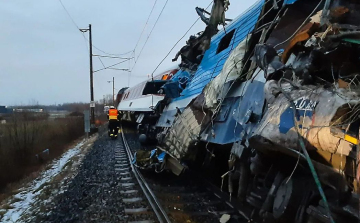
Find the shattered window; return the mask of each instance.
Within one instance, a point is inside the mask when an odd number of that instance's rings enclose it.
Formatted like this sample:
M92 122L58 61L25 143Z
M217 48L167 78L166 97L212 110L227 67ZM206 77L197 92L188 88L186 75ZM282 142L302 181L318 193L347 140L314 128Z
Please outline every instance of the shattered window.
M229 47L231 40L235 32L235 29L231 31L224 36L219 43L218 48L216 53L218 54L219 53Z

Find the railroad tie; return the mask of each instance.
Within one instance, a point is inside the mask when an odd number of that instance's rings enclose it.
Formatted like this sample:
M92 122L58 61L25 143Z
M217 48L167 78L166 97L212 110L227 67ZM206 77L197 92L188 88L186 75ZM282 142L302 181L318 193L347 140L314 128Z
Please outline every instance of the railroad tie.
M131 175L131 173L127 171L125 172L119 173L119 175L124 176Z
M138 193L138 190L123 190L125 191L120 191L121 194L131 194Z
M125 214L139 214L147 212L149 210L146 208L125 208Z
M130 221L127 223L154 223L154 221L148 220L144 220L140 221Z
M134 203L139 202L143 200L141 197L135 197L131 198L123 198L123 202L126 203Z
M130 169L130 167L125 167L127 168L115 168L115 171L123 172L124 171L129 171Z
M116 167L122 168L129 167L129 164L115 164L115 168Z
M120 186L123 187L131 187L135 186L135 183L121 183Z

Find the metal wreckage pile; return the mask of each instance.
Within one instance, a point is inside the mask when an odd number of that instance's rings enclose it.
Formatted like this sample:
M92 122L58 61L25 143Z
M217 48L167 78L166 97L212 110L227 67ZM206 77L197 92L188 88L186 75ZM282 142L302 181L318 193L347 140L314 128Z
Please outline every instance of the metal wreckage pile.
M213 119L222 113L223 104L233 95L237 95L240 99L234 110L228 109L237 126L222 126L222 131L228 134L236 134L236 139L231 148L230 157L227 162L229 170L223 177L227 180L228 190L231 194L253 206L262 219L271 219L277 222L360 222L358 193L360 169L358 163L359 158L360 92L360 2L353 0L322 1L308 0L292 0L293 4L281 6L282 1L265 1L260 17L264 19L231 53L226 61L220 74L209 83L203 90L176 118L171 128L165 130L158 147L180 163L194 161L200 149L198 145L200 141L211 142L211 138L217 138ZM210 159L216 152L208 150ZM222 150L219 144L217 150Z

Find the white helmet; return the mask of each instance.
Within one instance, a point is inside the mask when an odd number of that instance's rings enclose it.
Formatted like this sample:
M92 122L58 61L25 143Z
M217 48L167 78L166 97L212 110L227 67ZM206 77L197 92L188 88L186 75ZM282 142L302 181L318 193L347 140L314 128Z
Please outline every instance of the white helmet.
M108 107L111 109L115 109L115 107L113 106Z

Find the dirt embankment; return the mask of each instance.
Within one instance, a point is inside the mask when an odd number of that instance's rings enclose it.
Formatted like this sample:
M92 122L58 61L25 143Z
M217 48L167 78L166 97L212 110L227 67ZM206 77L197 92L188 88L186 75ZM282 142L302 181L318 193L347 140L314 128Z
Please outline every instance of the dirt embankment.
M84 157L92 147L94 141L98 138L97 134L90 138L79 140L67 149L60 157L45 165L41 169L30 176L13 185L12 191L8 191L7 198L0 203L0 222L34 222L36 213L46 215L50 209L54 204L54 198L59 194L63 193L68 184L77 173L80 165Z

